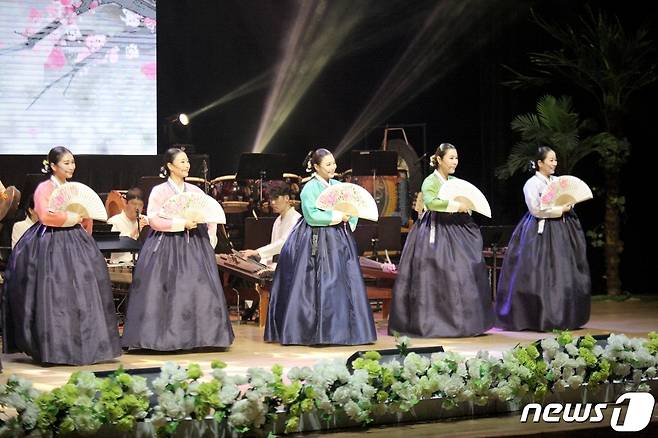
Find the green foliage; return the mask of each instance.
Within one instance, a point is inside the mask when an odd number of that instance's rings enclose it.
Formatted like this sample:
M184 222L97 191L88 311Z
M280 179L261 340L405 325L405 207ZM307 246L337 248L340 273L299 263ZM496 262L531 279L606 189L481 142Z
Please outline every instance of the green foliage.
M298 432L303 415L311 413L320 414L328 421L339 409L356 422L367 425L383 414L409 411L422 400L437 399L448 409L467 402L482 406L495 400L524 402L542 399L548 392L615 381L623 381L628 390L648 391L645 380L655 378L658 361L658 333L651 332L646 339L630 339L623 335L610 335L603 347L591 336L577 337L566 331L557 331L554 336L525 346L519 345L503 354L502 359L480 352L468 359L455 352L439 352L428 358L409 351L402 363L395 361L382 363L379 353L369 352L354 362L354 372L350 375L343 363L322 362L311 368L292 368L284 382L282 366L276 365L271 371L251 367L245 376L226 376L223 363L212 363L212 378L201 380L204 374L196 363L185 368L173 363L164 364L161 374L151 385L158 397L158 403L149 410L150 390L143 379L128 375L121 369L106 379L97 379L91 373L79 372L73 374L67 383L48 392L39 393L26 381L10 376L6 384L0 384L0 408L15 409L17 415L0 425L0 436L23 436L37 431L42 436L74 434L94 435L104 423L124 432L134 430L137 422L147 420L155 427L158 436L172 436L184 420L212 420L226 423L234 432L256 433L274 422L279 414L286 414L285 433Z
M602 142L609 141L608 135L600 134L582 139L580 134L588 127L589 121L581 121L579 116L573 109L571 98L564 96L557 98L549 94L539 99L536 108L536 113L523 114L516 117L511 123L512 130L521 136L521 140L513 146L506 163L498 168L496 173L499 178L504 179L511 177L514 173L527 169L529 163L533 161L539 146L550 146L557 154L560 173L569 174L577 163L590 154L598 152Z

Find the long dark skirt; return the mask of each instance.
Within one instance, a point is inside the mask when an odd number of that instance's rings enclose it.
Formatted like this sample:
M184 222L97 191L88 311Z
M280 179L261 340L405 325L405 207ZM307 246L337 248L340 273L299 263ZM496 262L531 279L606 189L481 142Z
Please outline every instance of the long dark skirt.
M313 345L327 344L350 345L374 343L376 339L376 330L359 264L357 248L349 226L340 225L323 227L311 227L301 218L289 236L280 254L271 291L264 339L269 342L278 342L282 344ZM314 239L318 244L312 245Z
M235 340L212 246L210 245L206 227L200 224L197 229L180 232L152 232L146 240L141 251L134 270L122 342L123 347L163 351L186 350L205 347L228 347Z
M85 365L109 360L121 355L116 317L107 265L95 242L81 226L66 228L47 227L37 222L24 234L12 252L6 273L6 280L4 310L5 314L3 344L5 352L23 352L42 363Z
M558 219L546 219L542 235L538 233L538 219L527 212L516 228L510 240L503 264L497 288L496 301L497 327L512 331L524 330L547 331L555 329L573 329L581 327L589 320L591 280L586 255L586 242L582 228L575 212Z
M468 214L431 212L426 212L414 226L407 239L401 258L393 293L393 298L389 322L389 333L397 332L414 337L466 337L481 334L493 326L494 315L486 267L482 253L483 241L478 227Z

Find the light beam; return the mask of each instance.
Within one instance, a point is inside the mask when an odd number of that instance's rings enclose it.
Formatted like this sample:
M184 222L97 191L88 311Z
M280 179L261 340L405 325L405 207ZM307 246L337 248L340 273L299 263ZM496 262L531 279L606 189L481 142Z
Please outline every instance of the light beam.
M480 44L482 37L473 31L474 25L493 7L499 6L496 1L484 2L473 0L463 0L458 2L437 2L422 26L397 62L388 74L342 139L334 152L334 156L338 157L358 141L366 130L380 123L397 110L402 108L462 61L462 57ZM464 48L462 52L455 54L455 48L459 45Z
M323 0L319 1L303 1L299 3L299 8L294 22L287 37L282 60L278 66L275 79L266 102L265 108L253 146L253 152L262 152L285 122L304 94L332 57L340 45L361 19L368 5L367 1L341 2Z

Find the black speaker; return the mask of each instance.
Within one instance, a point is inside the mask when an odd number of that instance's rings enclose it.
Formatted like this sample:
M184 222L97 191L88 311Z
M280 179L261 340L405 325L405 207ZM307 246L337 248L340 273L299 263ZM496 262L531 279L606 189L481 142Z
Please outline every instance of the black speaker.
M249 249L255 249L267 245L271 242L271 236L273 225L277 217L260 217L257 219L253 217L246 217L244 223L245 227L244 236L244 248Z
M149 383L160 375L161 369L160 367L147 367L149 368L144 368L124 369L125 373L132 375L141 376L146 378ZM114 370L98 371L94 372L94 375L98 378L104 378L109 376L117 371L115 368Z
M400 217L391 216L389 217L380 217L378 222L374 222L366 220L359 220L356 228L353 234L356 242L358 251L361 255L366 251L371 251L373 243L371 239L377 239L376 247L378 251L388 250L391 251L401 251Z
M596 344L602 347L603 348L605 348L607 344L607 341L610 335L608 332L607 334L603 334L593 335L591 336L596 340Z
M398 348L393 349L372 350L358 351L351 355L347 360L346 365L349 371L353 373L353 368L352 364L356 359L364 356L369 351L377 351L381 356L380 363L386 363L395 360L403 364L404 358L400 356ZM409 353L413 352L421 356L430 357L432 353L443 352L446 350L441 346L429 346L427 347L416 347L407 349Z
M161 367L147 367L149 368L144 368L124 369L125 373L136 376L140 376L145 378L149 387L152 388L152 381L160 375L161 371ZM114 370L98 371L92 373L98 378L105 378L109 376L117 371L115 368ZM157 405L157 396L154 392L150 398L150 402L151 406Z

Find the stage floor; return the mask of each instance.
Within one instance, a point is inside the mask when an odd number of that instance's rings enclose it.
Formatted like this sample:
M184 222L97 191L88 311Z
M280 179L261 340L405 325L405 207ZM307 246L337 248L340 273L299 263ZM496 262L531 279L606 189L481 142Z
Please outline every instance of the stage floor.
M173 353L169 354L136 352L124 354L114 361L84 367L64 366L40 366L23 354L2 355L3 370L0 381L4 382L10 374L15 374L30 380L40 389L49 389L64 384L71 373L77 370L99 371L116 369L121 364L125 369L156 367L169 360L183 364L192 362L199 363L204 371L209 371L212 360L221 360L228 364L227 372L231 374L244 373L251 367L270 367L277 362L287 369L296 366L310 366L322 359L338 359L343 361L356 351L361 350L395 348L395 339L387 334L387 327L380 314L375 314L378 336L377 344L358 346L342 346L320 347L286 346L265 343L262 338L262 331L254 322L240 323L234 320L233 327L236 335L234 343L227 351ZM585 328L573 332L579 334L623 333L631 336L644 336L651 331L658 331L658 297L641 297L620 302L609 300L594 300L592 304L592 316ZM484 335L470 338L450 338L412 339L412 347L443 345L446 350L457 351L467 356L474 355L480 350L487 350L496 355L520 343L527 343L550 335L550 333L522 332L508 332L492 329Z

